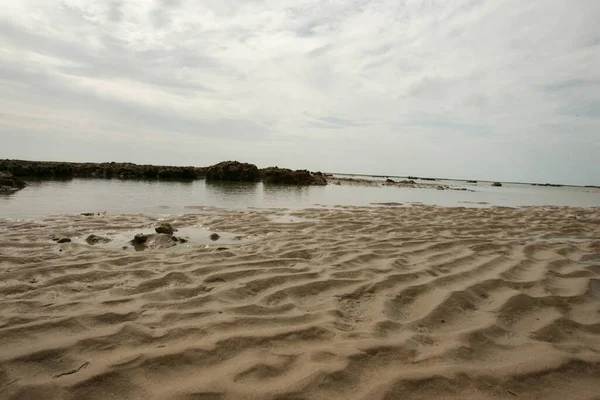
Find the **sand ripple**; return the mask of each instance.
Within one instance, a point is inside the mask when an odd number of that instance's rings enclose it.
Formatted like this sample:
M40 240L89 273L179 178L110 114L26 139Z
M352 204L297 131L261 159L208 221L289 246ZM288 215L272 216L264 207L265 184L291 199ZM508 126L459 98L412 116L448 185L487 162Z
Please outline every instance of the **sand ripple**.
M217 209L167 220L177 227L203 226L212 231L239 233L250 240L232 244L185 244L174 248L135 252L112 244L91 246L78 241L56 245L49 236L84 237L91 232L124 232L153 228L159 220L141 215L62 216L36 221L0 221L0 399L419 399L440 398L599 399L600 384L600 210L547 207L514 209L497 207L485 209L390 205L375 207L316 208L293 212L282 210L225 211Z

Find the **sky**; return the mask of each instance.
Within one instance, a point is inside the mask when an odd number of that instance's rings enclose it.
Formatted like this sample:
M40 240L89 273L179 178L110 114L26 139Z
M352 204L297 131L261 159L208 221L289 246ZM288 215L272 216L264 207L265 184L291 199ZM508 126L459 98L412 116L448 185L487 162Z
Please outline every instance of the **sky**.
M106 161L205 166L224 160L251 162L261 167L275 166L337 172L600 185L600 1L594 0L437 0L100 0L21 0L2 4L0 19L0 158L100 162Z

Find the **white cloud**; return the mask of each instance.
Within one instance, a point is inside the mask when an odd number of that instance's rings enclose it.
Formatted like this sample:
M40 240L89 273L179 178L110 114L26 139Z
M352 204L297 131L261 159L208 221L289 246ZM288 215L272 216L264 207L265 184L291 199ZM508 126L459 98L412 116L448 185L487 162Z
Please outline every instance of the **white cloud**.
M6 4L0 11L0 133L7 143L3 156L12 158L112 160L118 155L123 161L205 165L231 157L266 165L341 171L597 184L600 168L594 157L600 150L600 32L597 27L600 5L596 0L501 1L366 1L271 0L202 2L179 0L114 0L96 3L88 0L31 0ZM18 136L24 134L54 145L32 148ZM65 150L64 138L72 142Z

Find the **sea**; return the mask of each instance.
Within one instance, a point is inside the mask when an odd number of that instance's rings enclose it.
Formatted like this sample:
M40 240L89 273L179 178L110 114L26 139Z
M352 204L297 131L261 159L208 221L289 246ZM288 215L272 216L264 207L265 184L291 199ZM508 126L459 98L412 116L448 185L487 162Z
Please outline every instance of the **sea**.
M507 207L548 206L600 207L600 188L567 186L557 187L536 186L529 184L503 183L503 187L493 187L490 182L470 183L466 181L421 181L436 185L448 185L450 189L443 190L379 185L375 186L352 186L348 185L304 186L268 185L261 183L208 182L204 180L189 181L142 181L111 179L71 179L58 180L28 181L27 187L13 194L0 195L0 218L21 219L41 218L45 216L95 212L130 214L176 215L201 212L204 207L216 207L230 209L277 209L300 209L317 207L364 206L378 206L386 203L419 204L453 207L480 207L503 206ZM370 178L379 182L381 178Z

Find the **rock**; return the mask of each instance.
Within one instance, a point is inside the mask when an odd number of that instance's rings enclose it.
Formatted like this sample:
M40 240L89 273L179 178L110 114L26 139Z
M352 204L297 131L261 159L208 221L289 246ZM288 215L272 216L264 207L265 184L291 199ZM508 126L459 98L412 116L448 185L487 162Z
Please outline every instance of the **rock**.
M205 169L196 167L138 165L131 163L81 163L47 162L16 160L0 160L0 170L8 171L15 176L25 176L49 179L94 178L101 178L110 179L116 177L123 179L153 179L186 180L198 179L204 177Z
M395 181L389 178L384 182L389 183L395 183Z
M496 187L502 187L502 184L499 182L495 182L491 184L491 186Z
M175 246L177 242L175 238L174 240L172 235L159 233L155 234L140 234L136 235L132 241L130 242L133 246L136 251L144 250L149 248L154 249L167 248Z
M188 241L189 240L179 237L177 237L173 236L173 239L183 244L183 243L187 243Z
M66 238L61 238L56 241L56 242L60 244L63 243L68 243L72 241L70 240L72 239L64 237Z
M140 233L135 235L133 240L129 243L136 245L144 244L148 239L149 235L146 235L142 233Z
M217 234L217 233L212 233L210 236L210 238L212 241L216 241L220 239L220 235Z
M88 244L93 245L100 243L104 243L103 244L111 242L112 240L107 237L104 237L93 234L90 234L85 240Z
M84 212L86 213L82 213L79 215L90 217L88 216L93 216L96 214L94 213Z
M211 166L206 169L206 180L245 182L256 182L261 180L261 173L256 165L234 161L225 161L212 166Z
M404 180L398 183L402 184L406 184L413 185L417 183L413 180Z
M26 183L20 179L14 176L9 172L0 172L0 193L13 193L25 187Z
M475 180L468 180L467 183L471 183L475 184L479 182Z
M162 223L161 225L156 228L155 229L156 233L161 233L169 235L173 235L174 232L178 230L176 229L175 229L168 223Z
M324 175L320 172L313 173L307 170L296 170L274 167L270 167L261 170L263 178L263 182L267 184L277 184L300 185L318 185L322 186L327 185L327 181Z

